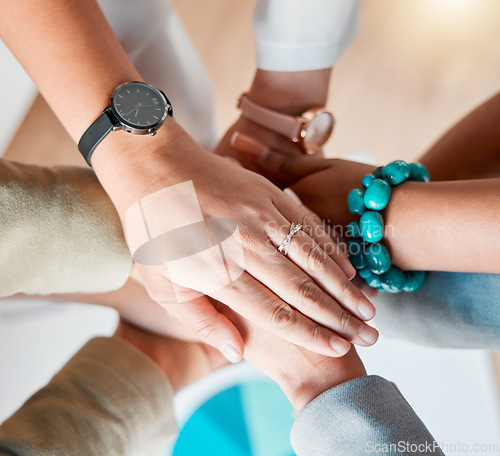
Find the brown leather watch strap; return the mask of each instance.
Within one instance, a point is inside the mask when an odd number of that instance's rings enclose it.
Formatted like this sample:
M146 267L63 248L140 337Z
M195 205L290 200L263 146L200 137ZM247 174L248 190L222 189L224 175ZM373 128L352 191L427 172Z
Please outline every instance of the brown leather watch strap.
M247 94L243 94L239 99L238 106L241 110L243 117L244 117L252 122L286 137L295 142L300 141L300 137L305 121L300 117L289 116L263 107L250 100Z

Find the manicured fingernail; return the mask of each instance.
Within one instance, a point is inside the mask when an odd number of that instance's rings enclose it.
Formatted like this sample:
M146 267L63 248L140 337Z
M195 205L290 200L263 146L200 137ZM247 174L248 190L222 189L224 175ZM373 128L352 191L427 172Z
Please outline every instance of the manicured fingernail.
M334 336L330 339L329 343L330 347L339 355L342 356L346 354L350 349L352 345L348 342L342 339L338 336Z
M238 363L241 359L241 354L235 347L230 344L226 344L218 348L221 353L229 362L234 363Z
M258 160L264 158L269 152L270 148L263 143L249 136L236 131L233 134L230 141L230 145L235 149L243 153L244 153L250 157Z
M293 190L289 188L285 188L284 191L285 194L293 201L294 201L297 205L302 206L303 204L299 197L297 195Z
M363 340L367 345L372 345L377 341L378 337L378 332L373 328L367 325L362 325L359 330L358 333L359 338Z
M376 313L375 307L369 302L365 300L363 300L359 302L358 306L358 310L364 320L371 320L375 315L375 311Z

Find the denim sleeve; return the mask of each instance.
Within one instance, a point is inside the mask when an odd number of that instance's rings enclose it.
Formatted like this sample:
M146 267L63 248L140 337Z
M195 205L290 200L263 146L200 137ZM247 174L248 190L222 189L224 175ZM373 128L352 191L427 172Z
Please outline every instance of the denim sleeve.
M293 448L298 456L355 456L373 454L389 454L393 456L424 455L444 455L430 433L400 392L395 384L378 376L366 376L344 383L325 392L309 403L299 414L292 429L291 438Z

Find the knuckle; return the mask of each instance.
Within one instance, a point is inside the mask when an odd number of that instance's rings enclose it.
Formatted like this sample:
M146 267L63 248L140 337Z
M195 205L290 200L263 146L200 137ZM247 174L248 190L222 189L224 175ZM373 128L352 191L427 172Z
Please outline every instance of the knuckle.
M345 303L353 301L355 297L357 289L356 288L352 283L352 282L347 279L345 279L343 283L343 287L341 293L341 302Z
M306 261L306 265L307 271L314 272L322 270L324 266L326 255L319 245L315 244L308 250Z
M311 330L311 336L314 341L321 341L323 338L323 328L318 324L314 323Z
M321 292L319 288L310 280L305 280L300 283L298 288L300 308L303 310L309 308L318 306L321 298Z
M209 341L211 337L214 333L216 331L216 327L212 321L208 320L203 320L198 322L194 325L193 330L195 334L198 338L204 342Z
M273 311L271 320L272 322L273 328L278 329L282 329L287 328L291 326L296 322L297 316L295 311L291 307L286 304L278 304Z
M343 310L340 316L340 330L343 332L348 332L352 325L353 321L353 315L347 311Z

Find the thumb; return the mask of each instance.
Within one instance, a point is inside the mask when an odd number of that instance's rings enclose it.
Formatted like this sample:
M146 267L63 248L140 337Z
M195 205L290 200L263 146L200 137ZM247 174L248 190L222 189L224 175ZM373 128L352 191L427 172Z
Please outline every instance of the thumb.
M278 180L289 185L302 178L308 175L322 170L329 166L327 159L302 155L294 155L277 150L271 148L262 142L248 135L235 131L231 138L231 146L246 158L251 160L265 175Z

